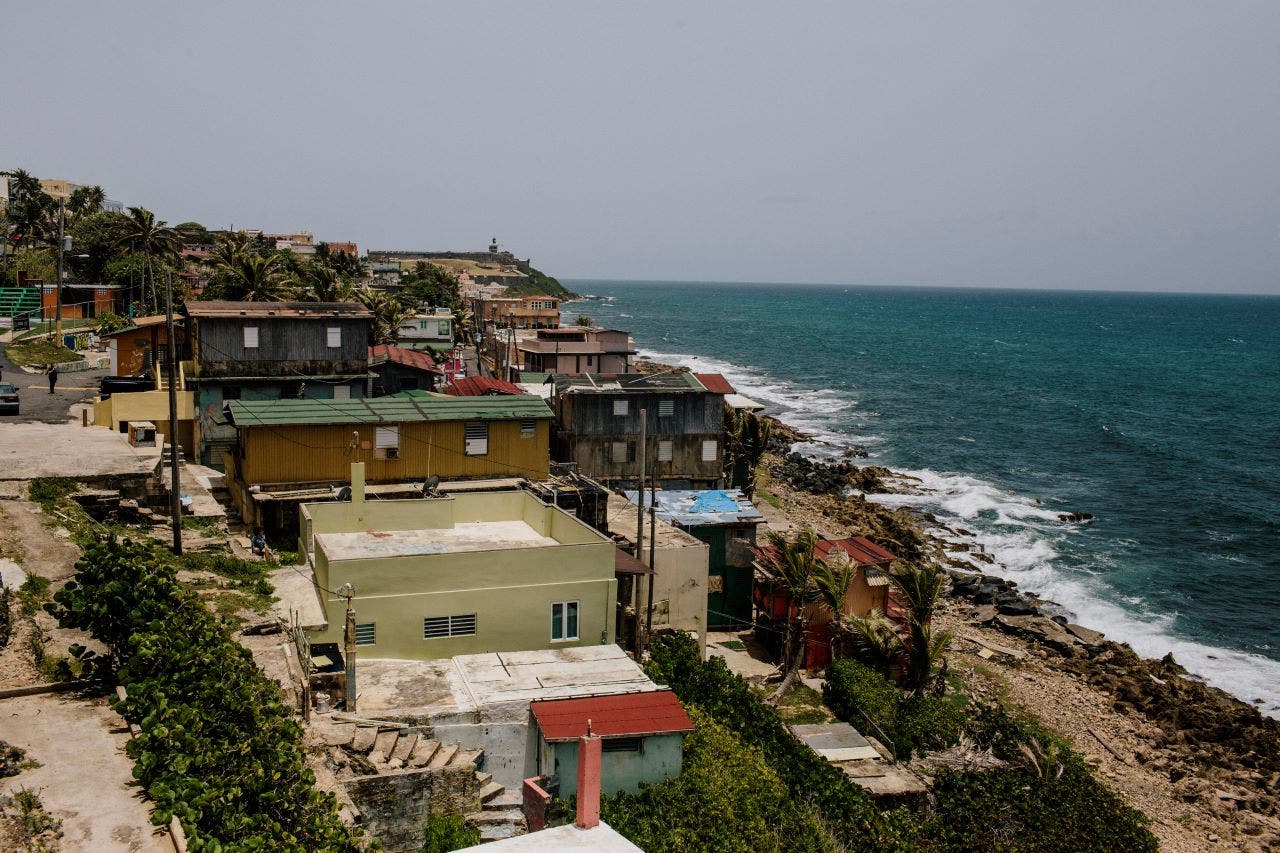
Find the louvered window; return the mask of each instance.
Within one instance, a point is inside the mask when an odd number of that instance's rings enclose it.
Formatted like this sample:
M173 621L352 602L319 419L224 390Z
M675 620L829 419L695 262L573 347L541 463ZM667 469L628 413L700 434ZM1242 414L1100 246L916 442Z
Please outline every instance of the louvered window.
M673 459L673 441L669 440L662 440L658 442L657 451L659 462L671 462Z
M701 457L703 462L712 462L717 460L718 456L718 443L713 440L707 440L702 442L702 452Z
M674 400L661 400L658 404L658 417L671 417L674 413Z
M376 623L359 623L355 625L355 641L356 645L373 645L376 641Z
M243 345L245 349L258 348L259 344L259 331L257 326L245 326L243 329Z
M520 423L520 433L521 437L526 438L536 437L536 420L522 420Z
M465 424L465 454L471 456L486 455L488 451L489 430L487 422L473 422Z
M342 346L341 335L341 327L333 327L331 326L326 328L326 337L327 347L332 348L339 348Z
M431 639L476 635L476 613L459 615L428 617L423 619L423 633L424 639Z
M636 448L635 442L617 441L608 443L609 461L613 463L618 463L635 462Z
M628 400L622 399L613 401L613 414L616 416L627 416L629 412Z

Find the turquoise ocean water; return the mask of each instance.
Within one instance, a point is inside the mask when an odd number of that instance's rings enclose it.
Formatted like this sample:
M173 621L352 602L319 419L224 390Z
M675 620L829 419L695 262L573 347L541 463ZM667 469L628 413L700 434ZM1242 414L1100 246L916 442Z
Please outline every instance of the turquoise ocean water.
M924 494L880 496L885 503L917 505L966 530L1001 562L995 571L1065 606L1083 622L1151 657L1171 652L1190 671L1275 715L1280 709L1280 297L581 280L565 282L574 291L599 297L566 305L566 317L587 313L598 324L629 329L642 355L726 374L739 390L816 437L808 452L834 455L855 444L869 450L870 461L910 473L921 480ZM1092 524L1064 524L1056 516L1066 510L1093 513Z

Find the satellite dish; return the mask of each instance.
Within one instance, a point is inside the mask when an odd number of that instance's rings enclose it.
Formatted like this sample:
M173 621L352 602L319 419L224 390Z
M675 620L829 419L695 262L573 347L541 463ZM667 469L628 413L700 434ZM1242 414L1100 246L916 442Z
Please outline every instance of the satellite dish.
M351 500L352 491L350 486L344 486L337 490L336 500L340 502L349 501Z
M422 489L423 498L427 497L438 496L438 488L440 481L440 476L430 476L424 483Z

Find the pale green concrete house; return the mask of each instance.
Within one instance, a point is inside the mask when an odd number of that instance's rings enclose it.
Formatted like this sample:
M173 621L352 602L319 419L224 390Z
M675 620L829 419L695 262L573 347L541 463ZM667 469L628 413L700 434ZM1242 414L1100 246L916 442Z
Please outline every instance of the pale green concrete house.
M362 658L444 659L458 655L608 644L615 642L616 587L613 543L568 513L543 503L525 490L455 494L445 498L363 501L363 485L357 478L352 501L303 505L300 511L300 545L320 591L327 627L309 633L310 642L342 643L346 600L336 594L349 582L354 588L357 653Z

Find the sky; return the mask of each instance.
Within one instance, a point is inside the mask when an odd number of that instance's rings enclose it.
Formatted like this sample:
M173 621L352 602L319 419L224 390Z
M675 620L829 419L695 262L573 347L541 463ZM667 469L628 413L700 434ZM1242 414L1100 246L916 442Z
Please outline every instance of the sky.
M491 239L557 277L1280 293L1280 2L1224 2L700 3L476 2L126 3L11 3L0 17L0 167L101 185L114 200L147 207L172 223L195 219L208 226L312 231L318 240L355 240L362 249L483 249Z

